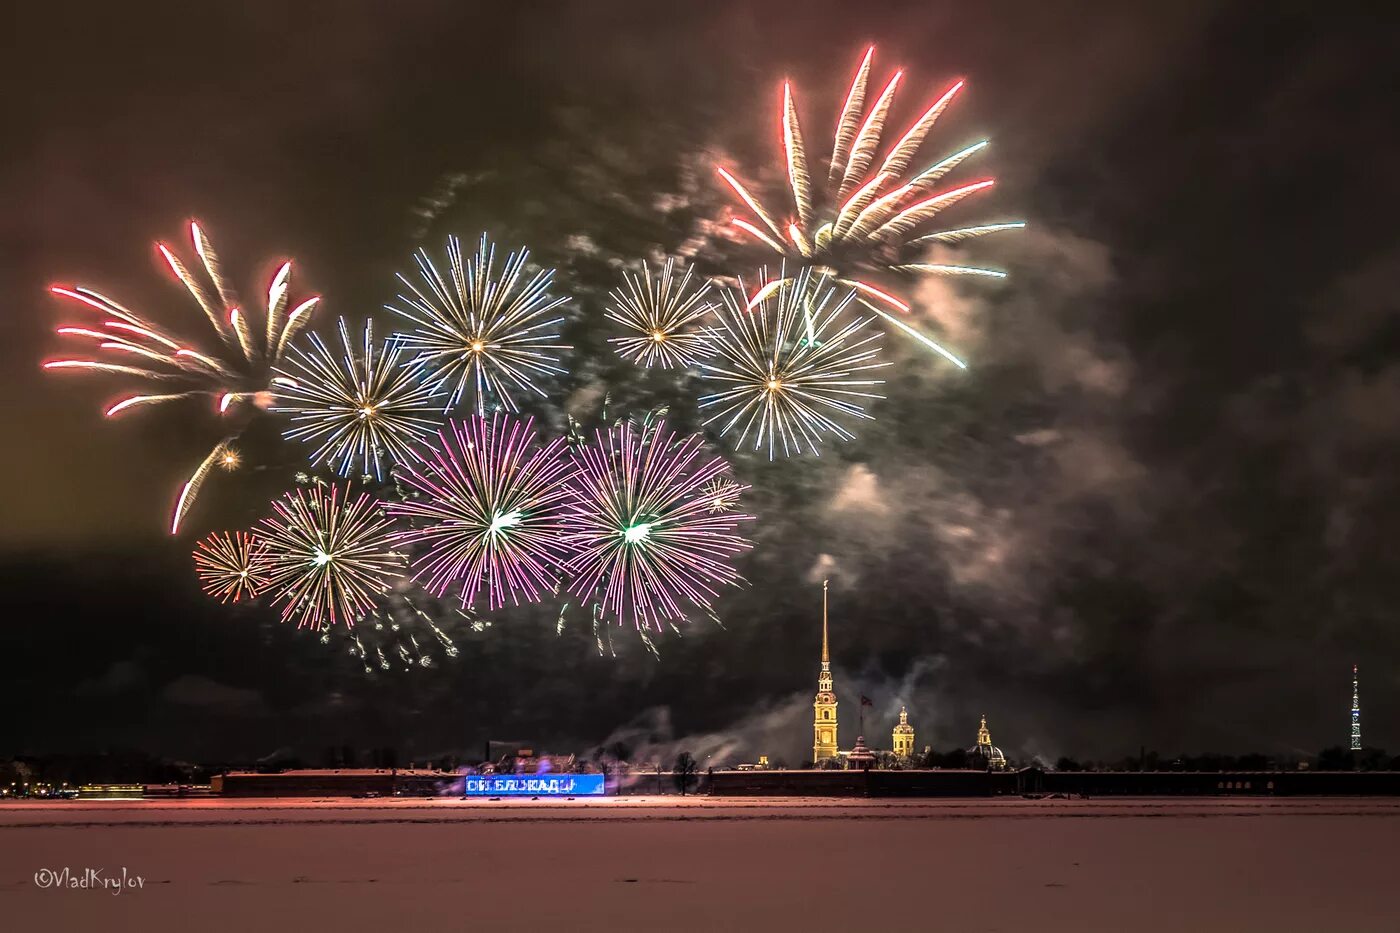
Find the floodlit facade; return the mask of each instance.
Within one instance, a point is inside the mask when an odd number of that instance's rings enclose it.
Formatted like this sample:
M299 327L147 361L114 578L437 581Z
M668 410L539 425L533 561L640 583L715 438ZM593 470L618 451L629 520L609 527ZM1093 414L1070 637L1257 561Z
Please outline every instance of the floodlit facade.
M977 737L977 744L968 751L969 756L977 767L984 767L989 770L1003 771L1007 766L1007 761L1001 749L993 745L987 723L986 714L982 715Z
M915 738L915 732L913 727L908 721L907 708L902 707L900 712L899 723L894 727L892 735L892 748L895 755L903 759L910 759L914 756Z

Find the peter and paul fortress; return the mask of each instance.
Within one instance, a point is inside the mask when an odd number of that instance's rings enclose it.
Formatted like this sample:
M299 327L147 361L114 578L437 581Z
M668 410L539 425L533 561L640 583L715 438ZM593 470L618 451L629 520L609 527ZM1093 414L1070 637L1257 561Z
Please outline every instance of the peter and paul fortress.
M817 691L814 698L814 739L812 761L818 767L832 759L844 759L848 767L866 767L877 758L858 738L856 749L844 752L839 748L837 716L838 702L831 670L829 642L829 581L823 580L821 659ZM910 723L907 707L901 707L898 723L892 729L892 750L894 759L903 766L916 763L915 727ZM967 751L974 767L998 770L1006 769L1006 759L1001 750L992 744L984 715L977 736L977 744ZM862 696L862 704L870 705Z

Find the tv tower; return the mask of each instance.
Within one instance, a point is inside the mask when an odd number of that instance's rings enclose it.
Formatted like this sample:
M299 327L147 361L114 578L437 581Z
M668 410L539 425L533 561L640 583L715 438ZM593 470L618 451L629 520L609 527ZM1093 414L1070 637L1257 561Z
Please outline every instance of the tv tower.
M1353 663L1353 692L1351 714L1351 726L1350 749L1354 751L1362 749L1361 736L1358 680L1357 671L1357 665Z

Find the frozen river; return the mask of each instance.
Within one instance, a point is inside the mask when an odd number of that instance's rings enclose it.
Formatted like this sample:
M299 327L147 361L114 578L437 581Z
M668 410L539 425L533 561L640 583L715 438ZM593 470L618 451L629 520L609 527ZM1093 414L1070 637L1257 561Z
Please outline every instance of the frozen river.
M0 805L0 913L7 929L365 930L794 930L1123 931L1400 930L1395 870L1400 861L1400 801L1385 799L836 800L623 798L591 801L252 800L14 803Z

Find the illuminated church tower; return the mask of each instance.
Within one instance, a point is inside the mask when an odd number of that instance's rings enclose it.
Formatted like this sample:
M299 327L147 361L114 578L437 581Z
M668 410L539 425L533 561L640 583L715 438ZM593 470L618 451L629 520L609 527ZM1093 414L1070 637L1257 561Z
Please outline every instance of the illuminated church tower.
M900 712L899 723L894 727L892 737L894 755L906 759L912 758L914 751L915 737L914 728L908 722L907 708L902 707Z
M823 580L823 631L821 665L818 689L814 702L814 741L813 762L838 757L836 712L837 704L830 667L828 644L827 601L828 582Z

